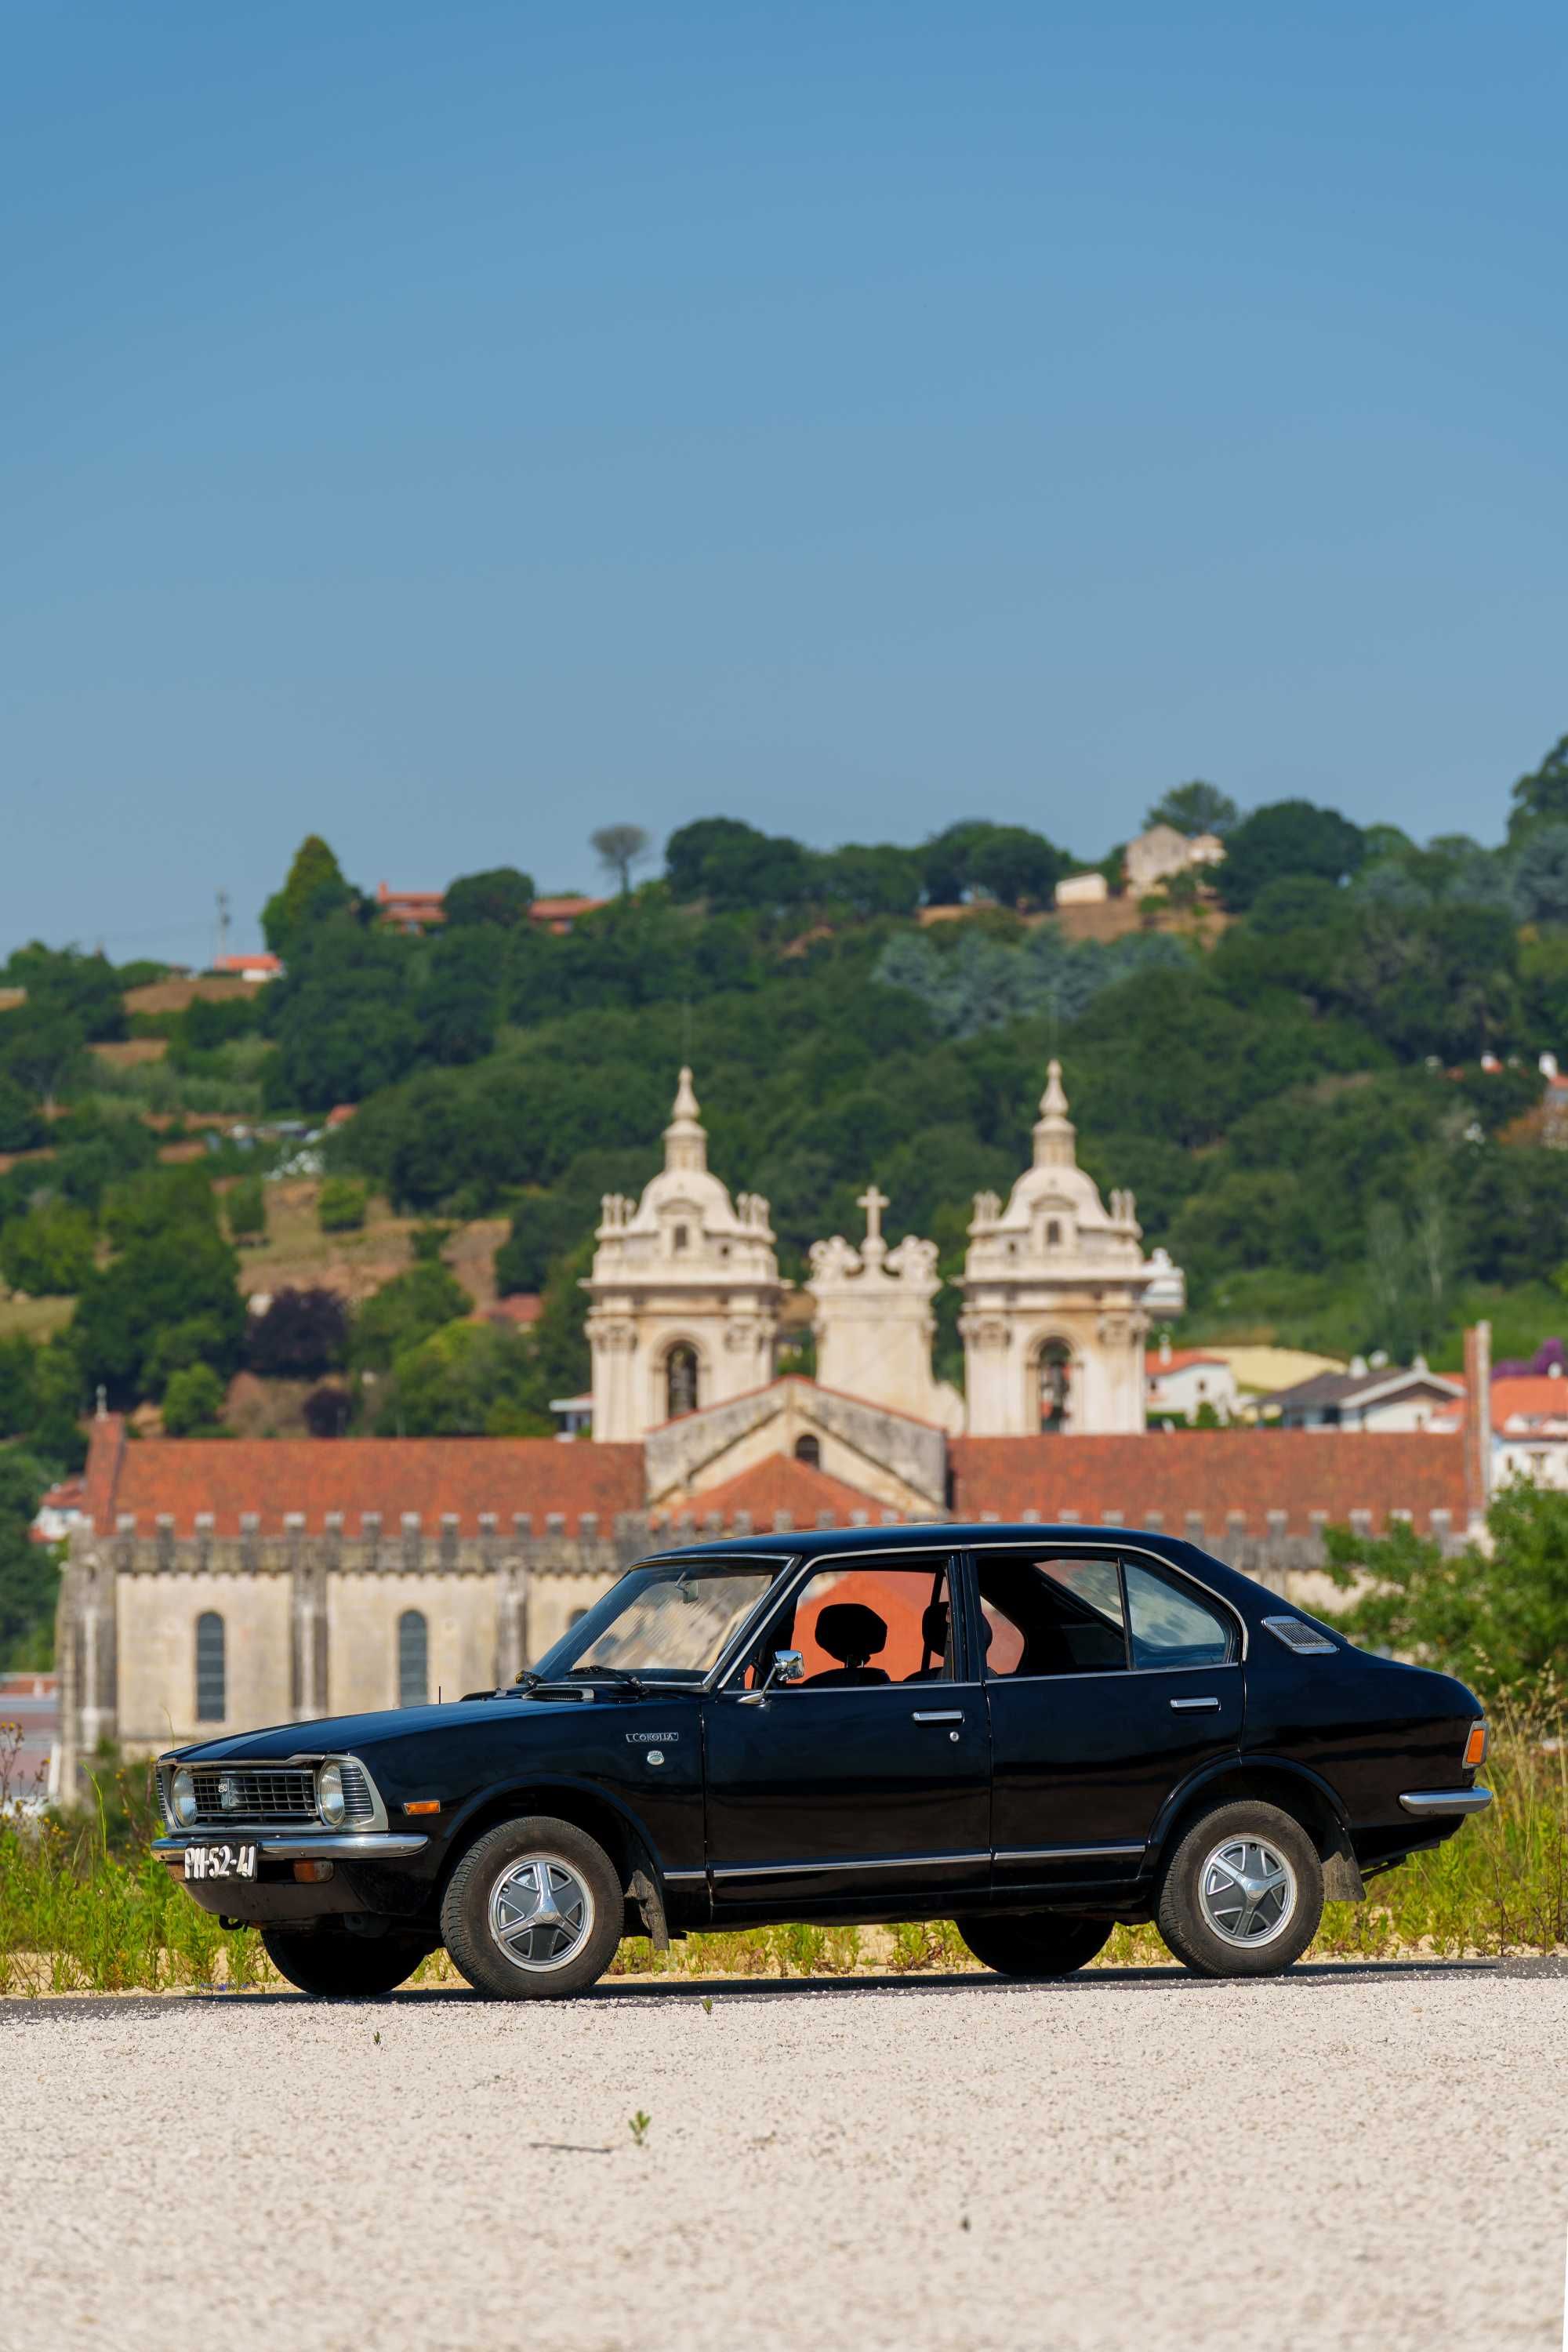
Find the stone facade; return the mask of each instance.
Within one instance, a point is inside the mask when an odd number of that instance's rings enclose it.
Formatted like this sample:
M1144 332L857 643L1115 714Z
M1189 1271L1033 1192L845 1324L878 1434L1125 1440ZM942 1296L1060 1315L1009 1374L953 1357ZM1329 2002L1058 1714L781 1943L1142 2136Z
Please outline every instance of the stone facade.
M707 1142L689 1068L681 1068L670 1124L664 1132L665 1165L635 1204L623 1195L605 1196L593 1268L584 1286L591 1299L585 1324L592 1359L593 1433L596 1442L635 1442L667 1420L740 1395L771 1380L782 1291L765 1199L742 1192L735 1201L707 1166Z
M1036 1434L1045 1429L1084 1434L1131 1433L1145 1426L1144 1365L1148 1292L1160 1269L1143 1256L1131 1192L1113 1191L1108 1213L1093 1181L1079 1167L1059 1064L1053 1059L1034 1133L1034 1164L1016 1181L1005 1209L995 1193L977 1194L963 1280L965 1306L959 1328L964 1341L968 1433L978 1436Z
M935 1243L908 1235L891 1250L881 1234L881 1212L890 1204L873 1182L858 1201L867 1216L867 1233L858 1249L839 1235L812 1245L807 1289L814 1299L817 1380L825 1389L937 1423L957 1434L963 1425L963 1400L951 1385L934 1381L931 1360L935 1325L931 1304L940 1286Z

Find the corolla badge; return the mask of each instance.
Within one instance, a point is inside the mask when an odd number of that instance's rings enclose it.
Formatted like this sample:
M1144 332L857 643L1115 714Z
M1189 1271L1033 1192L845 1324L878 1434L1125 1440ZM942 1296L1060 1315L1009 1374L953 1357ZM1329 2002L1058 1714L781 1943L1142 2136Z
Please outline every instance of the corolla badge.
M626 1733L625 1736L629 1744L663 1746L676 1743L681 1735L677 1731L635 1731Z

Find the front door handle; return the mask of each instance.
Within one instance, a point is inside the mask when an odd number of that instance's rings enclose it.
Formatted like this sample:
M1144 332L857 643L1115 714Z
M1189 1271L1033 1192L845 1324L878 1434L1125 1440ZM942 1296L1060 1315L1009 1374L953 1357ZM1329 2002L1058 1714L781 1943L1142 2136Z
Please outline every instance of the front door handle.
M1172 1698L1169 1704L1173 1711L1218 1710L1221 1703L1217 1696L1207 1696L1190 1698Z
M921 1724L960 1723L963 1720L963 1710L925 1711L916 1710L911 1717L914 1722Z

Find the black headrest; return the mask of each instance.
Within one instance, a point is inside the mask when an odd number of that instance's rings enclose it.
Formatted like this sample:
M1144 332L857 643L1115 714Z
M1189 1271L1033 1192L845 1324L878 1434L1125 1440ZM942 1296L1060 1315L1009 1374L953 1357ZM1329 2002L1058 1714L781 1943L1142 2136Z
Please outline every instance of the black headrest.
M945 1601L938 1601L928 1605L923 1612L921 1623L922 1642L926 1649L940 1654L945 1652L949 1630L949 1609Z
M858 1602L840 1602L823 1608L816 1620L813 1636L819 1647L844 1664L860 1664L884 1648L888 1636L888 1624L876 1612Z

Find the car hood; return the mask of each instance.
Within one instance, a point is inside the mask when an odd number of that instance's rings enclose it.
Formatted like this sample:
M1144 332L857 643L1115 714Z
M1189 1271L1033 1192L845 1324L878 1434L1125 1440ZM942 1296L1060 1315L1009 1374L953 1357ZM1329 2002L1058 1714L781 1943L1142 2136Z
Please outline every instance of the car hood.
M278 1761L328 1753L360 1753L427 1731L447 1731L468 1724L495 1723L500 1716L510 1725L551 1726L563 1715L580 1716L583 1706L581 1699L510 1698L460 1701L294 1722L190 1744L168 1752L188 1760L225 1761L234 1759ZM595 1705L606 1703L602 1693Z

